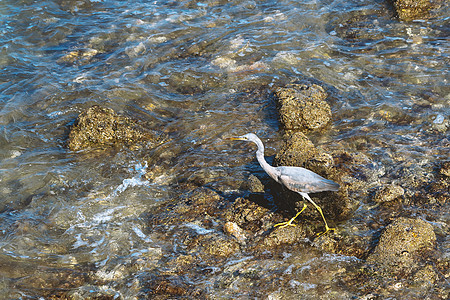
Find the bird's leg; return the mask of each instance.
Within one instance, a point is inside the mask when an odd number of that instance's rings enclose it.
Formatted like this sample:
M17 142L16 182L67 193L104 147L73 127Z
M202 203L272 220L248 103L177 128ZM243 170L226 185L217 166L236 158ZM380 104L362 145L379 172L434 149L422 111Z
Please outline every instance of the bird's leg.
M283 228L289 226L296 226L296 224L293 224L293 222L306 208L307 206L304 202L304 205L302 209L292 218L289 221L285 222L278 223L274 225L274 227L278 227Z
M314 205L314 206L319 212L323 219L325 226L325 231L316 235L320 236L328 232L328 231L335 230L335 228L330 228L328 225L324 216L321 208L311 199L307 193L304 193L300 192L300 194Z

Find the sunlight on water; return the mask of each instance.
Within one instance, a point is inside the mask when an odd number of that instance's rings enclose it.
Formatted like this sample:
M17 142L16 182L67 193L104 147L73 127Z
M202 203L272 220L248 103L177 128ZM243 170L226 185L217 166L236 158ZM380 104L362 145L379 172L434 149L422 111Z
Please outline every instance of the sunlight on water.
M4 1L0 3L0 195L0 293L15 299L36 299L56 297L83 299L99 295L116 299L138 299L153 295L195 297L285 299L298 296L300 290L308 300L324 295L357 298L366 296L363 292L347 291L342 286L347 271L358 269L364 260L351 256L326 252L336 241L331 239L318 246L309 237L299 236L297 245L255 254L244 242L227 239L218 218L224 218L226 205L221 202L220 213L174 225L170 222L192 208L189 197L200 186L228 203L249 195L246 179L253 173L271 190L269 180L254 159L254 149L247 145L229 143L222 138L254 131L264 140L269 161L281 146L283 133L273 95L274 89L299 79L310 79L326 88L332 113L332 124L320 132L306 132L313 144L327 152L341 153L333 159L357 174L355 181L368 181L369 189L352 191L358 206L352 217L337 224L343 233L377 241L381 228L403 213L420 218L432 224L438 236L438 250L446 257L448 214L444 197L433 184L448 177L440 164L448 159L449 101L448 78L448 8L445 4L432 18L407 22L398 20L389 2L327 0L319 1ZM75 152L68 149L69 132L79 114L94 105L109 107L119 114L146 121L149 128L167 136L167 141L155 147L120 145L114 148ZM377 186L394 182L404 187L403 206L394 208L368 200ZM204 249L189 244L211 236L218 237L220 242ZM265 190L264 196L251 194L276 210L278 198ZM240 217L251 219L255 209L247 208ZM150 210L166 202L165 210ZM148 224L153 217L161 222L154 226ZM426 198L434 189L438 190L435 198ZM270 236L268 229L258 228L258 232ZM205 255L214 255L214 262L204 260ZM442 212L435 207L436 203L442 203Z

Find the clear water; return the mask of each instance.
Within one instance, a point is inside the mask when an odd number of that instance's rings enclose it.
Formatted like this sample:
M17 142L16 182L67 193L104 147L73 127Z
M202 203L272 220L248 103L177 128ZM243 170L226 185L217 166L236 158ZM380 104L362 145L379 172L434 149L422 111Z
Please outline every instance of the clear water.
M249 170L259 172L251 147L231 145L220 138L254 131L267 143L267 155L274 155L281 139L281 131L270 90L298 78L314 78L335 89L330 101L333 113L333 127L327 132L309 136L315 144L330 149L346 149L351 153L363 152L387 172L386 181L396 166L410 166L417 172L425 172L430 164L448 159L449 99L449 76L448 9L444 8L431 20L404 23L396 20L390 6L382 1L355 0L283 1L56 1L1 1L0 6L0 266L2 294L13 298L32 297L39 293L26 287L27 278L47 277L53 268L79 270L81 266L94 265L98 271L96 275L106 286L126 298L134 298L139 292L132 283L145 271L138 268L117 271L113 268L142 255L153 268L164 254L166 241L158 241L148 232L142 215L151 207L182 192L176 184L185 180L197 182L224 192L237 190ZM94 104L100 104L120 112L145 116L157 129L170 134L171 141L155 149L117 149L101 153L82 154L69 152L66 145L69 128L79 113ZM352 262L353 258L342 259L316 252L305 255L301 249L275 262L259 262L269 272L273 263L297 264L306 268L322 266L332 273L343 264ZM231 260L227 267L194 282L219 298L240 294L235 290L224 290L214 284L240 264ZM317 277L298 275L304 282L292 281L292 288L316 291ZM449 223L447 211L437 222ZM276 296L271 289L260 294ZM354 226L351 219L344 226Z

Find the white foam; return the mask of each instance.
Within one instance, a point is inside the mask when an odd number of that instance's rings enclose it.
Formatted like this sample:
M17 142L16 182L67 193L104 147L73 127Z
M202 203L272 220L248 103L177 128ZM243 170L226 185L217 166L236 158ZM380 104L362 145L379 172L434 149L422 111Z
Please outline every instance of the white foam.
M146 174L147 168L148 166L146 161L143 165L139 163L134 165L134 170L137 171L137 174L131 178L124 179L120 185L115 189L111 196L114 197L123 192L128 188L138 186L150 184L148 180L142 180L142 176Z

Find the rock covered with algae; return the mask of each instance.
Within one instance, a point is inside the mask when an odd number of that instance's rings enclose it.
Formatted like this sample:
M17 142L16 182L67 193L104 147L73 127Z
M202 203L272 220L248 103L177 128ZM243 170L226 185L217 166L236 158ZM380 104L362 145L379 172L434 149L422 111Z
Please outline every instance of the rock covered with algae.
M398 16L400 20L405 21L410 21L416 19L426 19L430 17L430 10L437 8L441 5L442 0L391 0L396 10Z
M417 264L417 260L422 257L424 252L429 251L433 248L436 242L436 236L431 225L421 219L415 218L408 218L400 217L390 224L386 228L381 235L380 239L372 254L368 257L367 261L384 266L392 270L396 270L400 269L409 273L408 270Z
M304 133L300 132L292 132L284 135L283 142L276 155L274 163L279 166L303 166L306 161L316 156L319 153L314 145Z
M331 108L325 100L328 95L322 87L316 84L301 84L293 83L283 87L277 88L274 93L278 103L280 120L286 130L306 129L315 130L325 127L331 121Z
M92 149L104 148L122 144L128 147L131 147L139 143L144 142L148 143L153 147L165 141L162 135L150 129L138 120L117 114L112 109L94 105L80 114L77 119L69 134L68 146L71 151L87 150Z

